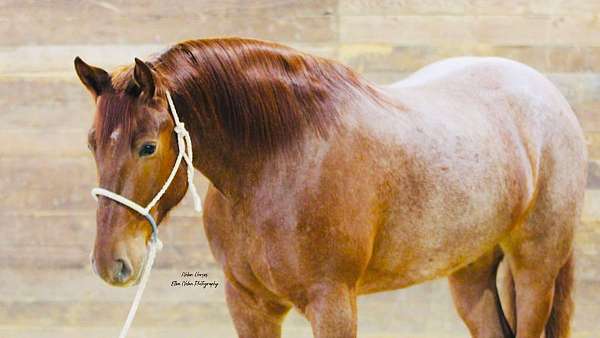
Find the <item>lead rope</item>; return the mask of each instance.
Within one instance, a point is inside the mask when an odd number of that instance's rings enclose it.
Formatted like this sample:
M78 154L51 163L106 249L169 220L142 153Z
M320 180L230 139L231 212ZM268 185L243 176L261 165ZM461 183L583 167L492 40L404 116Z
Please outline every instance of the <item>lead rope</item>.
M182 159L186 161L187 168L188 190L190 190L193 198L195 211L201 212L202 210L200 197L197 192L193 179L194 174L192 144L189 133L186 129L184 123L180 121L169 91L165 91L175 125L174 130L177 136L178 149L179 153L173 168L169 176L160 190L146 207L144 207L129 199L111 191L99 187L92 189L91 193L96 200L98 195L104 196L128 207L144 216L151 225L153 231L148 251L148 255L144 265L139 285L137 291L125 322L120 333L119 338L125 338L133 321L150 275L157 252L161 250L163 245L158 236L158 228L156 223L150 212L166 191L172 182L181 163Z
M156 236L156 240L154 236L150 243L149 247L149 251L141 278L140 283L136 292L133 302L131 306L126 320L122 328L120 333L119 338L126 338L131 325L135 316L149 277L157 252L162 249L162 243Z

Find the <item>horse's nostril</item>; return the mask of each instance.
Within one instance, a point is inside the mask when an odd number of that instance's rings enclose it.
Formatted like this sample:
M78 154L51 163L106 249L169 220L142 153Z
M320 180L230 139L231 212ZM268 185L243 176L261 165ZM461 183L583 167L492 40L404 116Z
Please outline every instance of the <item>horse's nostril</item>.
M118 259L116 260L115 269L115 279L119 282L124 282L128 280L131 275L132 270L128 263L124 260L122 259Z

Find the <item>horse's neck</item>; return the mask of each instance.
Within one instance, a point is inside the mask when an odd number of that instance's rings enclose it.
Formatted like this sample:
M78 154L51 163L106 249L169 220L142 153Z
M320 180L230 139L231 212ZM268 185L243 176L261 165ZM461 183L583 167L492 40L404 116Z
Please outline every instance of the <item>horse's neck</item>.
M231 153L225 162L220 154L207 154L207 149L218 149L218 145L195 147L199 150L194 149L195 165L196 169L200 170L220 192L231 200L244 201L250 203L256 199L268 199L268 195L284 187L292 194L294 189L299 188L298 184L309 176L314 177L318 174L314 170L319 167L329 148L330 140L321 138L309 133L298 144L297 151L285 152L278 152L270 156L263 157L241 152Z
M198 140L199 136L216 129L217 126L210 127L202 126L195 118L190 107L182 107L182 118L190 128L190 132L194 146L195 167L210 180L212 184L226 196L244 198L251 196L255 191L267 187L275 188L275 184L286 185L285 180L291 181L298 177L303 177L308 170L307 164L316 165L323 157L333 138L337 138L339 142L345 142L338 137L342 134L349 135L351 129L355 128L350 121L354 121L359 114L376 109L382 109L379 105L375 104L372 98L356 96L351 100L342 101L336 103L344 106L338 108L343 112L341 119L345 121L340 125L332 125L331 135L323 137L317 136L315 130L307 129L302 135L295 146L298 150L288 152L284 150L271 156L261 156L239 149L234 146L214 142L204 143ZM357 91L357 95L367 95L367 94Z

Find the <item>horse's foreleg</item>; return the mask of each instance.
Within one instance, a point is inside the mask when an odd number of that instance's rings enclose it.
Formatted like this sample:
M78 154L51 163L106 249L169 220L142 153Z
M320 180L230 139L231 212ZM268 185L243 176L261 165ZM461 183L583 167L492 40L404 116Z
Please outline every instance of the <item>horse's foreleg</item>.
M233 319L239 338L281 338L281 325L284 318L291 307L271 301L263 299L256 295L250 293L246 290L227 281L226 286L226 298L230 314Z
M449 277L450 285L454 302L458 312L468 328L472 336L476 338L505 338L514 337L503 315L496 285L496 276L497 268L502 258L502 254L498 247L491 252L479 258L474 262L459 270Z
M357 318L356 297L355 291L344 284L325 283L315 285L309 289L309 302L304 311L312 326L313 334L315 338L355 338L357 333L357 327L356 322Z
M516 324L517 338L541 338L545 332L547 338L565 338L569 337L570 319L572 310L570 292L572 281L572 254L573 230L578 218L577 197L568 194L577 191L564 186L570 182L564 179L560 180L551 180L540 185L540 191L534 208L525 222L514 229L511 234L502 244L514 280L516 312Z

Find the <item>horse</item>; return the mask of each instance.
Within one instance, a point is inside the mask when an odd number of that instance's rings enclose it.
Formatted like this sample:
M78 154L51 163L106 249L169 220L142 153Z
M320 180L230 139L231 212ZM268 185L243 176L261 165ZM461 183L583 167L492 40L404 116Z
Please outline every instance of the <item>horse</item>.
M568 338L573 307L571 292L574 277L573 236L580 216L586 181L586 148L580 125L566 100L551 82L527 65L501 58L460 57L439 61L388 87L373 84L339 62L306 54L273 42L232 37L184 41L146 60L108 72L75 58L76 73L93 98L97 110L87 141L95 159L100 186L145 206L163 185L174 163L178 149L165 93L170 92L179 115L189 132L193 146L193 166L211 182L204 200L203 226L214 258L224 271L226 300L237 334L243 338L279 338L284 317L293 306L309 320L315 338L351 338L357 336L357 296L402 288L447 276L456 310L473 337ZM100 195L97 210L97 229L91 263L99 276L113 286L130 286L138 281L152 230L142 215ZM169 188L150 213L160 223L187 191L186 166L183 162Z

